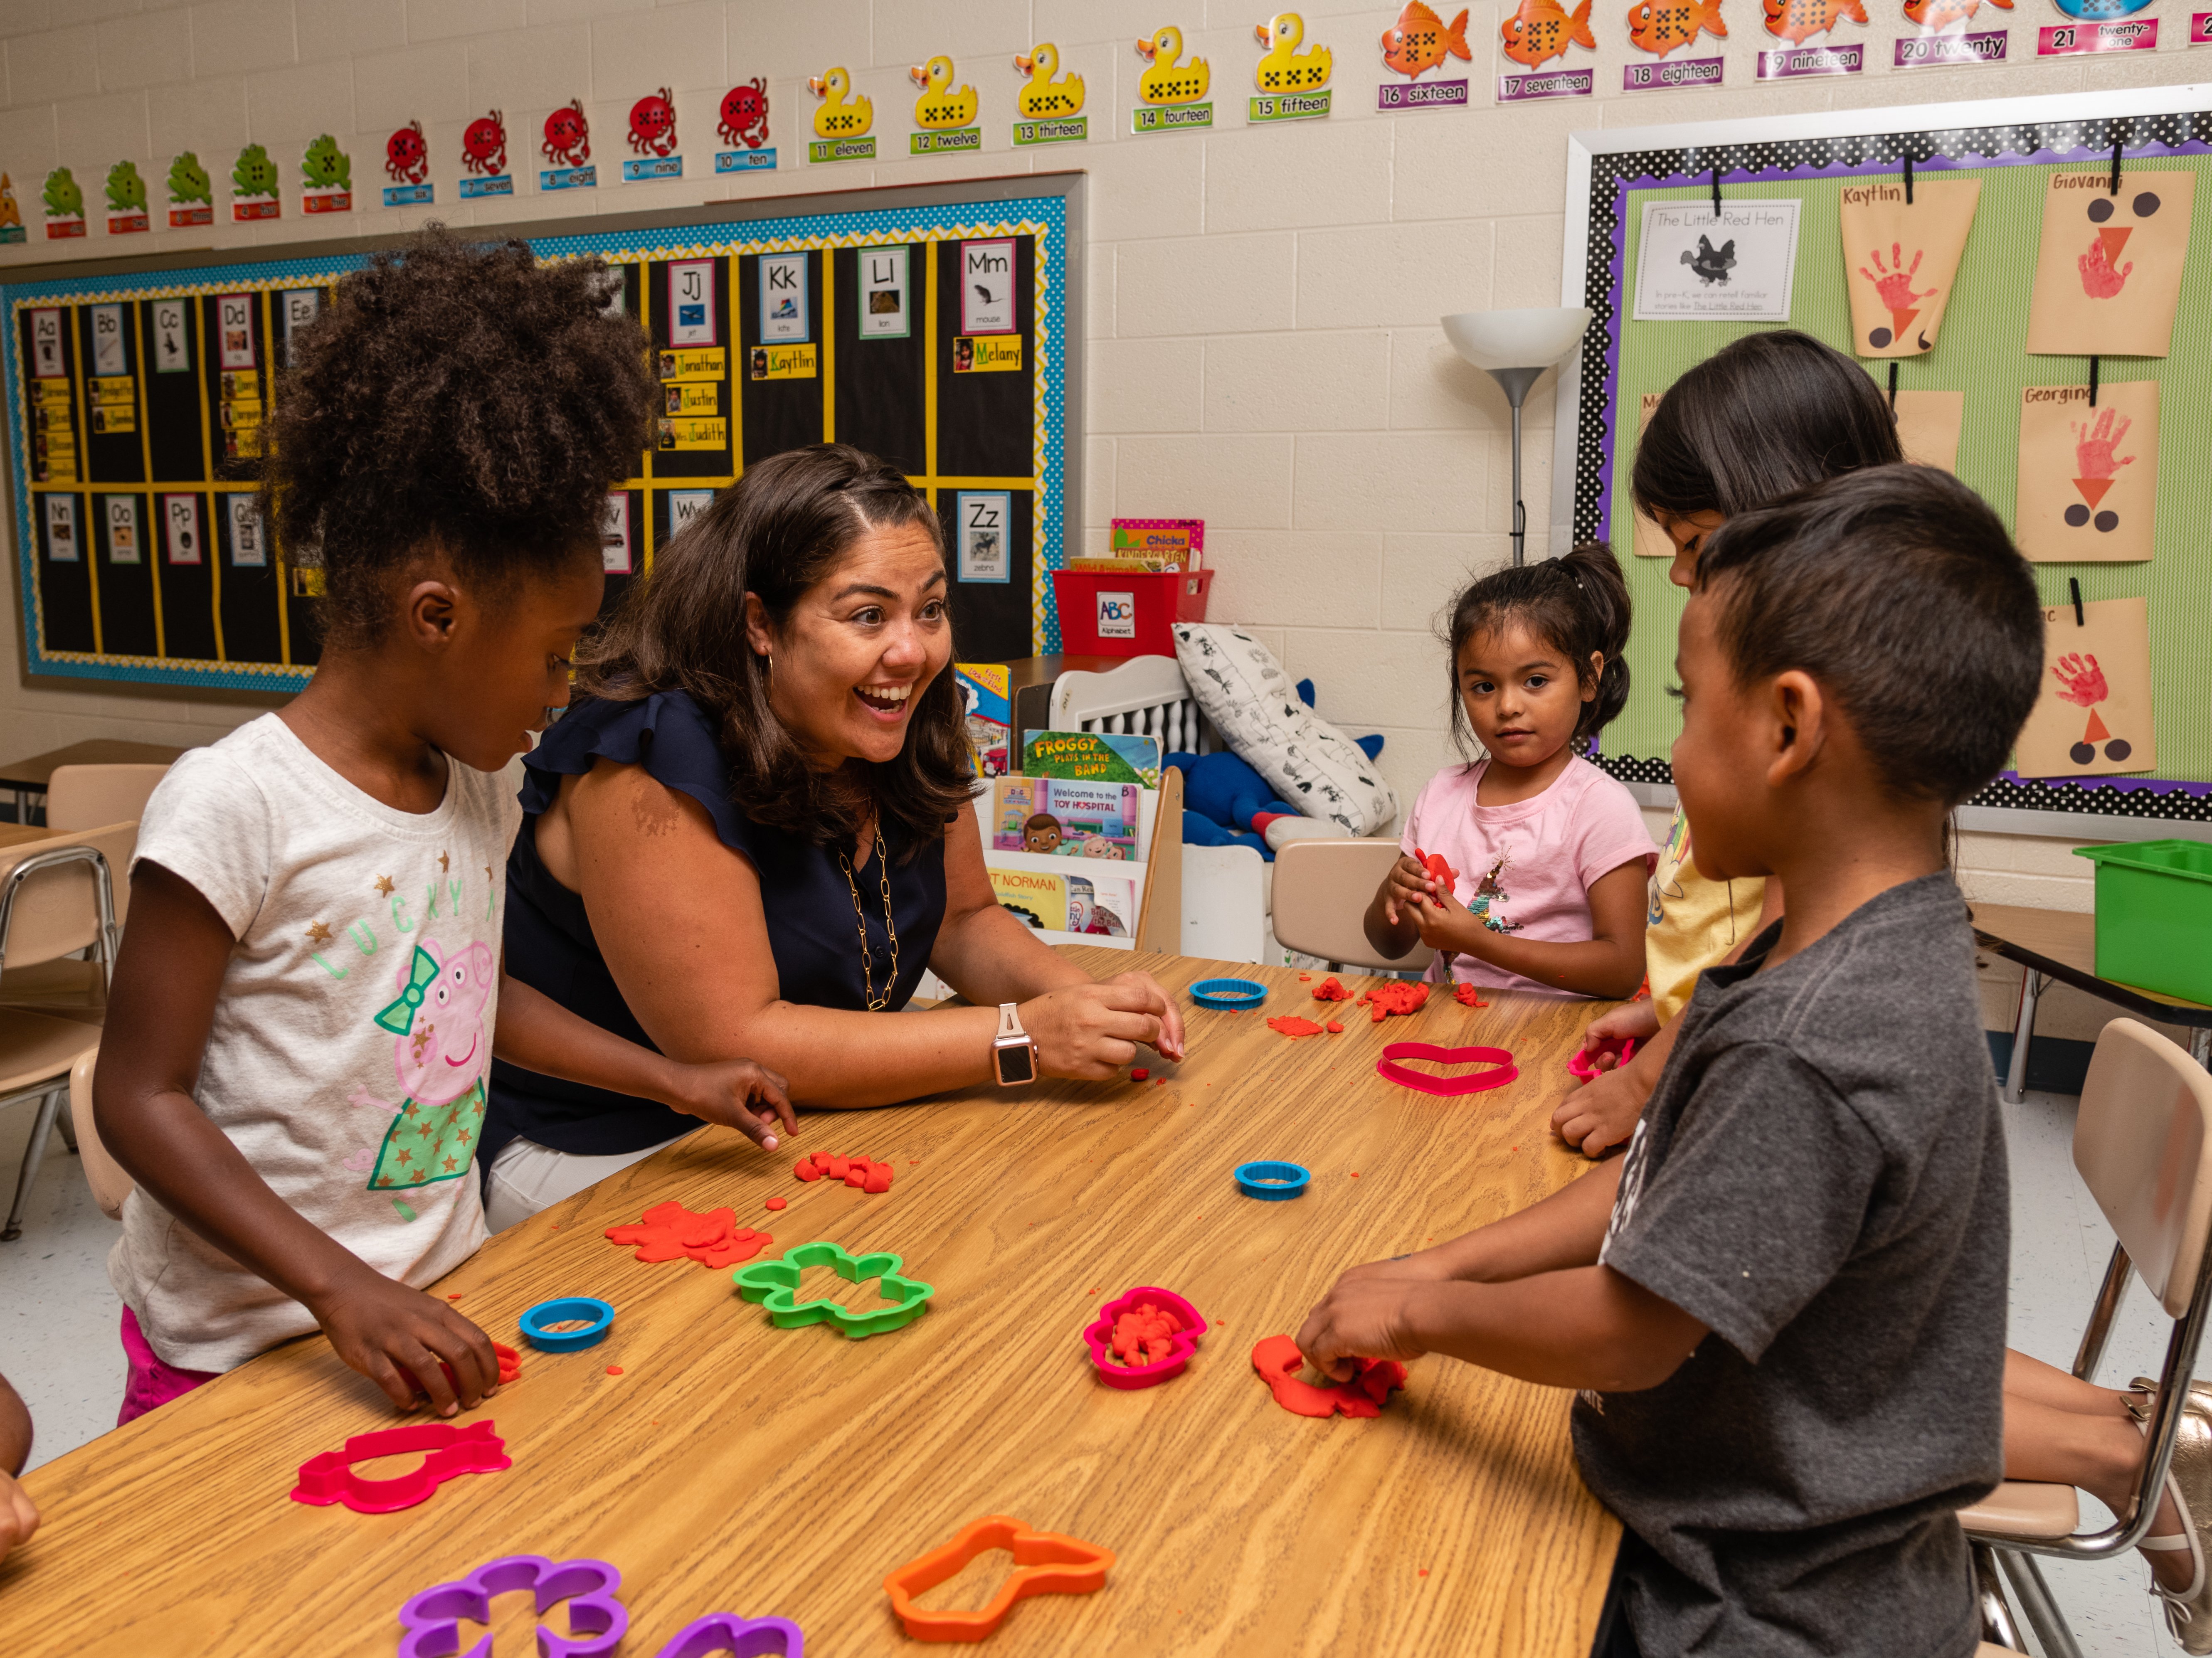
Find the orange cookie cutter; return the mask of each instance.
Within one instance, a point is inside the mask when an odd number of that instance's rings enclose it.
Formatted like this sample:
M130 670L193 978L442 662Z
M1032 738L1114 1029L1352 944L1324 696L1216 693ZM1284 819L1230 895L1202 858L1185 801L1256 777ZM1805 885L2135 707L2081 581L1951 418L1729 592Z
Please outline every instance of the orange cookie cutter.
M883 1580L893 1609L910 1637L927 1642L978 1642L994 1634L1018 1600L1039 1593L1090 1594L1102 1588L1116 1558L1112 1551L1062 1534L1036 1531L1010 1515L987 1515L968 1524L947 1543L896 1568ZM981 1554L1001 1547L1012 1554L1016 1564L988 1603L977 1610L933 1612L915 1606L914 1598L951 1579Z

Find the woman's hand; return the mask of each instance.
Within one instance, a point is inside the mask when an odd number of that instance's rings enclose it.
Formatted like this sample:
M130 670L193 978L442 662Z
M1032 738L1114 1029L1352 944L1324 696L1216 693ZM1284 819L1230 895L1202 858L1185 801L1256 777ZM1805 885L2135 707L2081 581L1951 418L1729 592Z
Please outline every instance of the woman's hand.
M349 1365L377 1383L399 1410L412 1410L418 1394L427 1394L439 1415L450 1417L462 1408L473 1408L497 1389L498 1361L489 1337L447 1303L385 1277L363 1264L336 1289L306 1303L339 1355Z
M1381 893L1384 918L1393 928L1400 925L1402 920L1412 920L1419 925L1423 903L1434 903L1438 886L1425 867L1409 855L1401 853L1387 872Z
M795 1134L795 1119L784 1077L749 1060L675 1066L665 1104L687 1114L739 1130L769 1151L778 1147L775 1127L780 1119L784 1133Z
M1020 1007L1022 1023L1036 1041L1040 1068L1044 1074L1089 1080L1105 1080L1132 1062L1138 1044L1149 1046L1170 1060L1183 1057L1183 1035L1180 1016L1164 991L1148 974L1132 971L1106 981L1069 986L1033 999Z

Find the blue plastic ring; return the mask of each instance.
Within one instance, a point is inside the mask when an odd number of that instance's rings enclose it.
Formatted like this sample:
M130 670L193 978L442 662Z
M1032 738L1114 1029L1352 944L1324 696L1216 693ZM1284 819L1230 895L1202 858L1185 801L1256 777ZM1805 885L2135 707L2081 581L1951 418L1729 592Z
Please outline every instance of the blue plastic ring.
M532 1346L548 1352L577 1351L596 1345L605 1339L614 1320L612 1305L597 1298L577 1297L550 1300L532 1307L520 1318L522 1333ZM542 1327L579 1320L589 1321L585 1329L550 1332Z
M1302 1196L1310 1180L1309 1170L1295 1163L1271 1161L1258 1161L1240 1165L1233 1171L1237 1187L1246 1196L1265 1201L1282 1201Z
M1190 993L1194 1003L1204 1007L1236 1011L1248 1010L1260 1005L1267 996L1267 987L1256 981L1235 978L1219 978L1198 981L1190 987Z

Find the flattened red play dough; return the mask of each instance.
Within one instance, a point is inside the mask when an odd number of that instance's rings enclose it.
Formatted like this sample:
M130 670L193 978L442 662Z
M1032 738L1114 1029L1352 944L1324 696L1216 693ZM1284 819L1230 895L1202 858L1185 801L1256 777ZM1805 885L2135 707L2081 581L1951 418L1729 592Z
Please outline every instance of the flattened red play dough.
M720 1267L747 1260L773 1242L769 1234L735 1225L733 1211L726 1206L702 1213L691 1212L680 1203L671 1199L646 1211L640 1222L606 1229L605 1236L618 1244L636 1246L636 1259L652 1263L687 1257L710 1267Z
M1283 1409L1304 1416L1324 1418L1340 1412L1349 1418L1376 1418L1391 1391L1404 1388L1405 1367L1396 1361L1355 1359L1359 1373L1346 1383L1312 1384L1299 1378L1304 1359L1293 1339L1285 1334L1265 1338L1252 1349L1251 1363Z
M1362 993L1357 1001L1372 1007L1372 1022L1380 1023L1389 1015L1409 1015L1425 1007L1431 987L1424 982L1393 979Z
M1270 1017L1266 1023L1271 1028L1292 1039L1322 1033L1322 1027L1310 1020L1297 1016Z
M787 1206L786 1199L780 1197L771 1197L766 1199L765 1206L771 1211L781 1211Z

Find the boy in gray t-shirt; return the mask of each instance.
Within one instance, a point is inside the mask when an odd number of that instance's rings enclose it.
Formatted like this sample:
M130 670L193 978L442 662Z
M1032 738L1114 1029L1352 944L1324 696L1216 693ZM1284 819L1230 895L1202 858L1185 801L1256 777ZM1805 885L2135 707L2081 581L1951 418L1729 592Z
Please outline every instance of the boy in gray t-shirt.
M1405 1358L1435 1351L1540 1382L1578 1388L1573 1439L1588 1484L1625 1521L1620 1624L1601 1656L1966 1658L1978 1640L1966 1549L1954 1513L1999 1480L2008 1236L2004 1147L1972 979L1966 911L1943 867L1944 817L2001 767L2038 690L2043 628L2031 574L1980 497L1942 472L1900 465L1854 472L1729 521L1708 543L1680 634L1685 723L1674 773L1705 876L1782 878L1788 912L1735 965L1705 973L1629 1152L1517 1216L1401 1260L1352 1268L1309 1316L1297 1340L1314 1364L1344 1376L1353 1355Z

